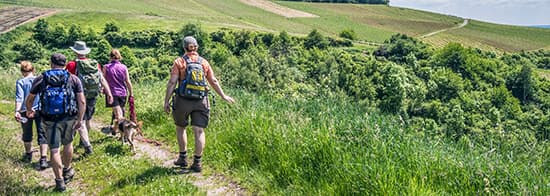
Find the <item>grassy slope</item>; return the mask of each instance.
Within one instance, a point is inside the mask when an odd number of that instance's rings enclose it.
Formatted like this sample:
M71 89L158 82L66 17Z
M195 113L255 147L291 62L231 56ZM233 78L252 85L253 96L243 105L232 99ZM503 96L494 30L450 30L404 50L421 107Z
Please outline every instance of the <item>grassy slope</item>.
M413 36L417 36L458 25L462 22L460 18L404 8L375 5L331 4L321 3L309 3L277 1L281 5L319 15L319 18L285 18L239 2L239 0L226 0L222 2L215 0L190 0L130 1L126 0L116 1L101 0L79 1L64 0L60 1L48 0L40 1L22 0L17 2L4 0L0 2L14 4L43 7L62 8L64 12L49 18L52 22L71 23L86 23L100 30L106 21L113 20L118 21L121 27L126 30L151 28L168 29L179 29L183 24L191 22L200 23L207 30L213 30L221 27L237 29L244 29L277 32L284 30L292 34L305 35L313 29L317 29L328 35L335 36L344 29L353 29L357 34L359 39L377 42L382 42L394 33L403 33ZM424 39L428 42L438 46L442 46L449 42L458 41L467 46L508 51L531 50L550 47L550 29L544 29L509 26L472 21L464 28L443 33Z
M515 26L499 25L472 20L470 20L469 24L463 28L442 33L426 39L429 42L439 46L449 41L453 41L461 43L467 46L477 47L485 49L497 49L503 51L535 50L542 48L548 48L550 45L550 29L534 28L521 27Z

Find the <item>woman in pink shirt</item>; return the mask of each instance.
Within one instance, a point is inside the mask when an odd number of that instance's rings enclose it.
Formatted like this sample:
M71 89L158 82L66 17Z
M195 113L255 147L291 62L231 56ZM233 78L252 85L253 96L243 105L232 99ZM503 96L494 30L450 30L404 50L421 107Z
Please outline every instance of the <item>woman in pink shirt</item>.
M105 78L106 79L113 97L113 101L112 104L106 103L107 107L112 107L114 118L118 120L124 118L124 109L128 96L133 97L132 85L126 65L122 64L120 61L122 57L118 49L113 49L110 54L110 63L104 65L102 71Z

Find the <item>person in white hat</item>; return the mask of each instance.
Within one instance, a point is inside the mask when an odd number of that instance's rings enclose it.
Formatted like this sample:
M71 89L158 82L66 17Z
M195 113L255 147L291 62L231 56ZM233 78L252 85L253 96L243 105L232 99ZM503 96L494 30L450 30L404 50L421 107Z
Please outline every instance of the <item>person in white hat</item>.
M81 41L76 41L70 49L74 51L77 57L75 60L71 61L66 65L66 69L72 74L76 75L81 79L86 99L86 109L84 117L85 125L79 130L81 145L83 145L85 150L84 154L88 155L93 152L90 140L88 134L88 130L90 130L90 121L95 111L96 102L102 86L107 99L108 103L112 103L113 99L108 83L104 78L101 71L101 65L96 60L87 58L86 55L92 50L87 47L85 42Z

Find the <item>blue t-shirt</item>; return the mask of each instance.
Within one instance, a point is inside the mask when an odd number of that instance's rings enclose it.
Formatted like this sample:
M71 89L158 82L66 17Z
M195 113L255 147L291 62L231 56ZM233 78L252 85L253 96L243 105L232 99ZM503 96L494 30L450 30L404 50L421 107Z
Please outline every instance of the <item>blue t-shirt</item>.
M36 77L34 76L30 76L32 77L25 77L17 80L16 83L16 90L15 101L18 102L22 103L22 105L20 111L26 111L26 104L25 104L27 96L29 95L32 85L33 82ZM33 110L37 111L39 106L39 96L36 96L33 105Z

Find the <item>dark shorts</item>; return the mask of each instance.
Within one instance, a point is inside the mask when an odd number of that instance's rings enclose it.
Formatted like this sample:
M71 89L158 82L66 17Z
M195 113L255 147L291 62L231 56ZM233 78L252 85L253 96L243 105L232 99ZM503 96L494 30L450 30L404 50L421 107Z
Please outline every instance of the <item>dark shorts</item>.
M110 105L107 101L107 97L106 100L106 107L110 107L119 106L122 108L124 108L127 100L127 96L113 96L113 103L111 104Z
M203 128L207 127L209 122L210 108L209 102L207 97L201 100L194 100L186 99L176 95L173 99L174 102L172 115L175 123L177 126L186 127L189 123L189 117L191 117L191 125L196 126Z
M59 121L41 121L46 134L47 142L51 150L52 149L58 148L62 145L70 144L73 140L75 133L73 127L76 122L76 116L72 116Z
M45 144L47 144L47 142L44 131L41 124L41 119L40 115L37 111L34 118L32 119L27 119L29 120L25 123L21 123L22 128L23 132L22 138L23 142L31 142L33 137L33 122L36 127L37 133L37 141L38 145ZM27 112L20 112L21 116L27 118L26 113Z
M83 120L91 120L93 115L95 112L95 107L97 99L95 98L91 99L86 99L86 110L84 115Z

